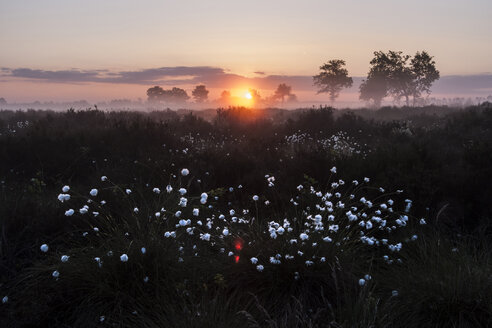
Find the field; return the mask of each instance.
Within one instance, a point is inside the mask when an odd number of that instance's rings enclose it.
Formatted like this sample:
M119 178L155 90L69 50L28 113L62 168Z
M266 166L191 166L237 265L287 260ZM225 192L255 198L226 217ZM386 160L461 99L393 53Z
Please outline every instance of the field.
M377 110L337 110L322 108L290 111L235 108L204 112L105 112L97 110L39 111L0 111L0 299L0 327L10 327L483 327L492 326L492 106L484 106L459 109L444 107L401 108L387 107Z

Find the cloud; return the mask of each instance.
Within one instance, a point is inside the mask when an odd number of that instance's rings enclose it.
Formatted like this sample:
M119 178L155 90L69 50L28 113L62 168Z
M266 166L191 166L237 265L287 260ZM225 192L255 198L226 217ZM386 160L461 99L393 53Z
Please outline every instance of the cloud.
M217 88L230 89L239 86L248 86L259 89L275 89L281 82L292 86L293 91L310 91L315 92L312 76L302 75L267 75L262 71L253 72L260 76L248 77L231 73L223 68L208 66L175 66L171 67L150 68L132 71L82 70L78 69L62 70L43 70L27 68L19 68L13 69L4 67L0 67L0 77L4 80L21 79L33 81L60 83L98 83L121 84L133 84L151 86L155 85L166 86L178 86L204 84L210 88ZM492 92L492 74L481 74L477 75L444 76L433 85L432 92L440 94L486 94ZM363 77L353 77L355 84L345 92L357 93Z
M492 93L492 74L480 74L478 75L469 75L459 76L455 75L451 76L445 76L441 77L438 81L436 81L431 90L436 93L443 93L466 94L474 94L486 92Z
M27 68L16 68L18 69L2 68L1 76L6 77L19 78L49 82L79 83L84 82L111 83L140 84L173 84L177 83L184 84L217 79L219 77L226 77L231 74L225 73L224 69L220 68L205 66L196 66L192 67L180 66L175 67L166 67L145 69L134 71L126 71L112 72L105 70L80 70L76 69L66 70L58 70L52 71Z
M49 71L33 69L25 68L21 68L17 69L10 69L2 70L8 73L3 76L9 76L17 78L24 78L38 80L43 80L53 82L90 82L97 78L100 72L94 71L82 71L73 69L69 70Z
M178 66L176 67L165 67L150 69L146 69L138 71L124 71L116 73L111 77L101 78L100 82L118 83L139 84L166 84L166 85L178 83L183 84L193 83L207 77L212 77L225 75L224 70L220 68L204 66L187 67L185 66Z

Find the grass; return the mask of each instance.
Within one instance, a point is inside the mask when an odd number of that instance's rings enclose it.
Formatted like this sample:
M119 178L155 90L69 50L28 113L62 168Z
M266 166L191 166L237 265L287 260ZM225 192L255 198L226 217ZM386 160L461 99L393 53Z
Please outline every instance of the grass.
M350 116L337 121L328 111L312 112L296 120L277 125L233 122L235 130L225 130L226 121L212 127L207 122L189 118L156 123L136 115L117 125L107 114L77 113L58 114L49 121L34 116L27 130L0 136L5 161L1 165L0 207L1 241L0 296L8 295L8 302L0 305L0 325L8 327L60 326L65 327L119 326L124 327L488 327L492 321L492 284L490 206L484 201L490 193L489 162L487 141L489 112L453 113L439 121L442 127L415 128L413 136L396 134L390 125ZM287 140L291 131L317 121L316 129L323 129L321 118L328 124L325 131L303 131L313 136L292 147ZM436 140L436 135L447 137L446 156L430 151L445 140ZM315 141L341 136L344 147L339 148ZM56 197L67 183L71 199L60 204ZM30 148L37 159L37 164L20 158ZM65 152L50 151L54 139ZM386 244L403 244L400 251L391 251ZM459 124L476 131L458 133ZM266 175L275 176L274 187L269 187ZM90 206L87 215L78 213L84 204ZM476 146L462 148L463 137ZM209 194L205 205L199 201L202 192ZM370 245L361 236L372 238L380 245ZM179 174L184 166L192 172L187 177ZM473 203L474 220L464 211L470 207ZM49 244L49 252L40 252L40 244ZM180 197L187 198L187 207L179 206ZM68 208L76 210L74 216L63 215ZM345 134L330 130L337 123ZM98 196L89 196L91 188L98 188ZM68 129L76 119L79 124L74 131ZM62 254L71 256L66 263L60 261ZM177 193L180 187L188 189L184 196ZM407 198L414 200L407 214ZM476 171L466 171L471 160ZM339 225L338 231L329 231L332 224ZM98 123L88 130L93 116ZM170 194L165 190L168 183L174 188ZM129 261L121 262L120 255L126 254ZM175 232L175 237L165 237L165 232ZM348 211L358 217L351 222ZM364 155L350 151L362 148ZM424 216L428 225L418 224ZM101 175L108 175L108 181L101 181ZM409 221L397 223L405 215ZM329 171L336 164L338 173ZM360 201L363 196L372 206Z

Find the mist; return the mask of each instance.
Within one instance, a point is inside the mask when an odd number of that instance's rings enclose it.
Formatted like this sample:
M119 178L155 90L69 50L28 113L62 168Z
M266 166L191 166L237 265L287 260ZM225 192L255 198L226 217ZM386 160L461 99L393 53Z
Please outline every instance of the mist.
M267 101L256 107L275 107L287 109L325 105L330 105L337 108L360 108L368 105L359 99L359 87L365 77L353 77L354 84L350 87L342 91L336 101L331 103L328 96L324 94L317 95L312 82L312 76L287 76L273 75L265 76L261 75L251 78L235 75L215 76L210 77L201 77L207 87L211 84L208 100L202 103L197 103L192 99L179 103L161 104L157 105L148 103L145 94L147 86L136 84L89 82L77 81L72 78L65 82L45 78L41 81L32 77L28 80L23 79L9 80L2 89L0 95L5 101L0 103L0 109L42 109L65 110L69 108L84 109L96 106L100 109L109 110L153 110L169 108L175 110L182 108L197 110L210 108L227 107L235 104L228 104L220 101L220 93L229 89L227 83L232 83L256 86L260 96L265 99L273 95L278 84L285 83L292 87L292 93L296 95L297 100L292 102ZM443 76L432 85L431 94L423 98L420 105L436 105L463 106L481 103L492 99L492 74L486 73L475 75L453 75ZM387 96L381 104L386 106L401 105ZM181 86L190 96L194 85L186 84Z

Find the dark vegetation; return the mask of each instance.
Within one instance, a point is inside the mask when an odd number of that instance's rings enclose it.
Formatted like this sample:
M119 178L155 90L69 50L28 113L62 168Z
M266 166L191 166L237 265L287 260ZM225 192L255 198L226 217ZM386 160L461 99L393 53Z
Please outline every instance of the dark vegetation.
M8 295L9 301L0 305L0 327L86 327L110 325L128 327L486 327L492 325L492 177L492 107L482 106L460 110L443 107L407 108L383 108L377 111L334 111L329 108L295 111L231 109L219 111L211 122L200 117L203 113L179 115L172 111L152 113L84 111L53 112L49 111L0 111L0 297ZM394 200L412 199L411 219L417 222L424 216L428 224L407 227L419 238L401 250L398 263L379 265L375 254L349 245L341 252L333 253L331 246L322 246L327 259L325 266L265 265L265 270L259 273L248 259L264 249L280 247L260 234L260 224L299 216L292 212L290 201L299 184L326 191L332 181L362 179L370 176L372 186L384 188L388 192L403 190L402 196L394 195ZM163 237L164 230L176 229L146 218L163 206L173 214L178 208L176 199L166 199L165 186L170 183L176 191L180 185L187 188L190 198L206 191L216 211L229 212L229 208L249 209L259 225L237 233L238 237L256 242L249 249L246 244L238 264L205 244L199 244L200 256L183 254L184 263L177 263L178 245ZM108 207L97 217L63 215L72 202L87 198L90 188L98 188ZM56 199L64 185L70 185L73 199L66 205ZM103 256L110 249L115 257L105 257L100 269L92 258ZM135 220L129 213L138 204L144 219ZM359 286L358 279L369 272L372 276L365 286ZM275 176L275 188L268 188L264 175ZM108 176L112 187L104 187L100 176ZM191 173L186 179L178 174L185 166ZM72 256L67 263L59 264L62 253ZM48 243L51 251L42 254L40 244ZM126 252L131 260L123 264L118 258ZM151 188L159 187L163 193L156 197ZM258 194L261 201L253 204L250 196ZM60 270L60 279L53 279L52 270ZM148 251L144 258L138 252L144 245ZM151 279L147 284L141 280L147 273ZM336 180L329 170L337 166ZM121 191L132 189L131 198ZM201 206L200 214L210 210Z

